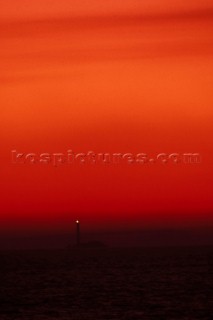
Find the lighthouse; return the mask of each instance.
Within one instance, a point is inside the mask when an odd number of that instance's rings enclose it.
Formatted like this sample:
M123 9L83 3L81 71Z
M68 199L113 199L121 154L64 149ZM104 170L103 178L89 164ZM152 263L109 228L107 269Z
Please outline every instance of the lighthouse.
M80 221L78 220L76 220L76 245L79 246L80 246Z

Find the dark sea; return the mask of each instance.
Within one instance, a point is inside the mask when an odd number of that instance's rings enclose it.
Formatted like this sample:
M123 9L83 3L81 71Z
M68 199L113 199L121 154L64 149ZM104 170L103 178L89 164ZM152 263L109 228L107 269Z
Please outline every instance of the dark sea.
M0 251L0 320L22 319L27 320L66 320L70 319L77 320L157 320L178 320L213 319L213 247L176 247L160 248L94 248L54 250L14 251Z

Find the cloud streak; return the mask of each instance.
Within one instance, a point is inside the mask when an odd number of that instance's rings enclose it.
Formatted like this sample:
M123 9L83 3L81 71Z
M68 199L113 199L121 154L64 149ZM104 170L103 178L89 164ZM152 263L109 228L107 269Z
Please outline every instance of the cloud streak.
M80 17L72 16L61 19L49 19L13 22L5 22L0 25L0 34L2 41L0 56L2 64L2 73L0 81L7 83L13 78L22 81L24 77L34 79L40 78L43 75L50 76L55 72L50 70L60 66L76 64L95 63L110 61L145 59L151 59L179 56L210 55L213 51L213 42L212 38L213 24L213 9L208 10L206 9L200 11L196 10L173 13L150 14L144 15L100 15L85 17ZM39 73L38 69L43 70Z

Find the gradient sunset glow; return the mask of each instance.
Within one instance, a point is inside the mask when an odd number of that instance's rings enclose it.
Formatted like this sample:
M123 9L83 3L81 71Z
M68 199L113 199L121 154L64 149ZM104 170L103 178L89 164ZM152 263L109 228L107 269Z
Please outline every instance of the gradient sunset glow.
M212 127L213 105L212 85L213 81L213 1L191 0L187 1L151 0L147 1L125 0L71 0L30 0L0 0L0 28L1 46L0 50L1 152L0 168L1 176L1 209L0 224L2 230L42 229L55 230L68 230L75 219L80 218L88 229L159 228L175 227L180 228L213 226L213 206L212 187L213 179L212 145L213 131ZM75 165L71 166L15 165L11 163L11 150L22 152L65 152L70 149L76 152L124 152L155 154L163 152L171 153L198 152L202 157L202 163L194 165L165 165L159 164L139 166L130 165L90 166Z

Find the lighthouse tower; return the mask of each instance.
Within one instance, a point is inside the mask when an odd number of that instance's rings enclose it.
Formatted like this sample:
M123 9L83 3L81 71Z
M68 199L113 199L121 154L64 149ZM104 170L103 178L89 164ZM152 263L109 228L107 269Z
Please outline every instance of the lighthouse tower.
M80 246L80 221L78 220L76 220L76 245L79 246Z

